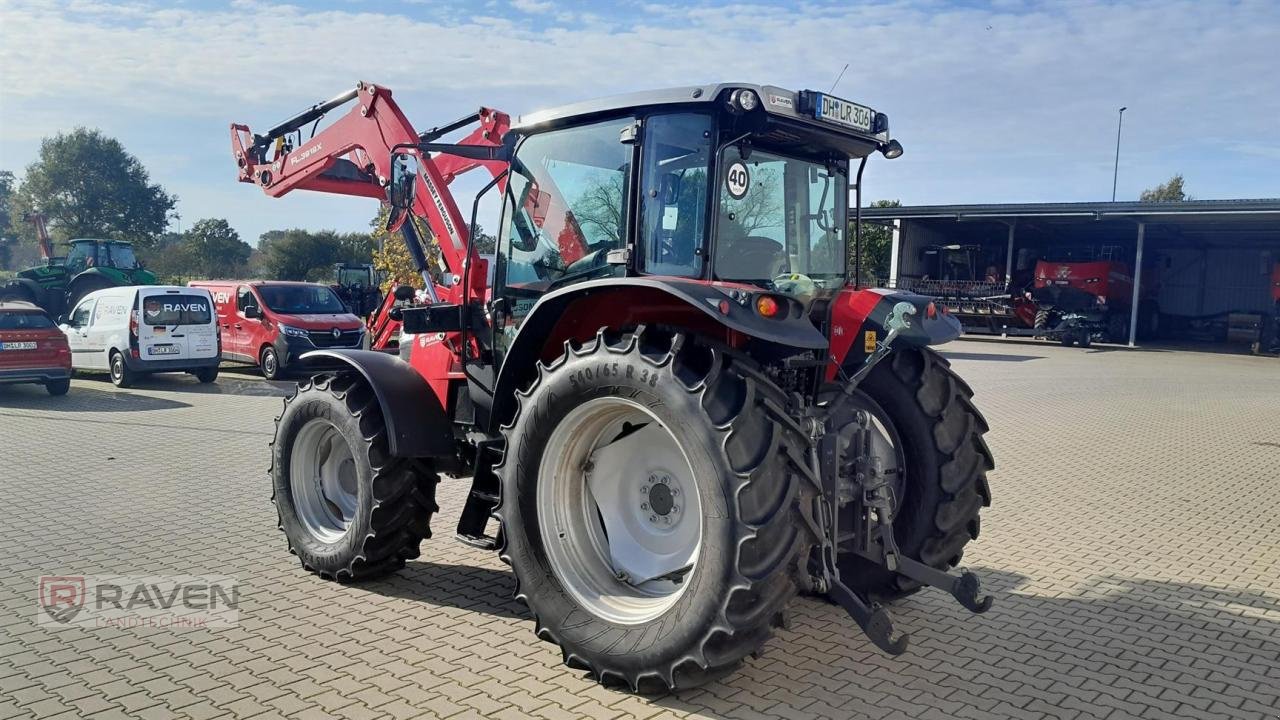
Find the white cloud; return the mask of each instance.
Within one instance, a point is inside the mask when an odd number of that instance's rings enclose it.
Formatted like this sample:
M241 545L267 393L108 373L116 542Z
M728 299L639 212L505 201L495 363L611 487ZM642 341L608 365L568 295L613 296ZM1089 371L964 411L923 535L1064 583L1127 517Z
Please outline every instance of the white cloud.
M826 89L846 62L852 63L836 92L886 111L908 151L903 159L869 168L869 197L901 197L905 202L1084 199L1109 195L1116 108L1127 104L1121 197L1183 170L1202 196L1280 194L1276 187L1241 187L1262 171L1234 172L1238 165L1263 161L1273 144L1280 104L1273 73L1280 32L1280 9L1267 2L1001 2L979 7L958 7L928 0L886 0L868 3L634 5L614 16L597 9L590 22L546 12L534 22L498 3L470 17L432 13L418 20L374 6L330 11L242 0L229 9L205 10L143 3L80 2L66 6L14 0L0 6L0 165L16 168L32 158L35 139L80 123L99 126L142 154L188 153L198 179L232 183L225 126L232 120L263 126L364 79L390 86L411 119L423 127L454 118L483 103L518 113L582 98L646 88L730 79ZM182 174L184 215L225 213L190 177ZM521 11L555 11L554 2L512 0ZM348 216L321 213L280 224L329 223ZM179 182L165 167L151 168L160 182ZM272 201L281 216L292 212L291 200Z
M557 8L554 2L533 0L511 0L511 6L522 12L534 14L547 13Z

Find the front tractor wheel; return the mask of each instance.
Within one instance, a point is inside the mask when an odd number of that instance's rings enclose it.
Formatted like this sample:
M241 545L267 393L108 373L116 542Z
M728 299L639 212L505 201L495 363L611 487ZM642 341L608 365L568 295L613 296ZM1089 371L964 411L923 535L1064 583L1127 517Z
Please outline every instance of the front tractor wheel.
M583 348L572 348L548 367L539 365L539 378L520 397L516 418L504 430L507 445L501 465L502 501L496 513L502 522L502 558L513 566L518 582L517 597L531 608L540 638L559 645L569 666L590 671L600 681L649 693L693 686L725 673L762 645L796 589L800 562L815 542L799 517L799 502L813 495L794 462L803 461L805 441L777 416L786 403L781 391L738 359L681 335L647 333L606 339L603 333Z
M438 476L420 461L389 456L385 422L377 400L367 382L353 372L318 377L303 383L285 403L272 446L272 498L291 551L299 557L304 568L325 578L344 582L378 577L403 567L406 560L418 557L420 540L430 537L430 517L438 510L434 497Z
M859 387L857 399L872 420L872 454L880 458L896 500L893 534L903 554L943 571L959 566L965 546L980 535L980 509L991 504L986 472L995 466L983 437L987 424L972 402L972 389L952 371L947 361L932 350L901 350L875 367ZM849 552L839 554L840 579L851 589L877 600L892 600L918 590L920 584ZM852 517L841 520L849 528Z

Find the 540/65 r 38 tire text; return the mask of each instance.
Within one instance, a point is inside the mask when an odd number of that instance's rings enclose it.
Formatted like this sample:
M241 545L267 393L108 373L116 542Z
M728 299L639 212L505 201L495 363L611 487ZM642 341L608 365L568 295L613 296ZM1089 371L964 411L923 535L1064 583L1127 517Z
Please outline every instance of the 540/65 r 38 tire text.
M538 637L559 645L569 666L588 670L599 680L647 692L695 686L728 671L763 644L796 589L800 563L815 541L799 517L799 503L813 494L801 471L805 444L784 417L785 396L746 360L681 335L653 331L608 337L602 332L584 347L570 347L521 394L516 418L503 430L507 447L497 471L501 479L502 559L512 565L518 581L517 596L533 610Z

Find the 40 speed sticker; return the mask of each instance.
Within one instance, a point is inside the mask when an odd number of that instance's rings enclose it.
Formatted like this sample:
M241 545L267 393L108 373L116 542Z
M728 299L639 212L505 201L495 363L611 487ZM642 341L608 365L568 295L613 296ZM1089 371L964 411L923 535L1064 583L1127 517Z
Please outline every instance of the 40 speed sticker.
M729 166L726 175L726 189L731 197L736 200L740 200L744 198L749 190L750 182L749 172L747 166L742 161L736 161Z

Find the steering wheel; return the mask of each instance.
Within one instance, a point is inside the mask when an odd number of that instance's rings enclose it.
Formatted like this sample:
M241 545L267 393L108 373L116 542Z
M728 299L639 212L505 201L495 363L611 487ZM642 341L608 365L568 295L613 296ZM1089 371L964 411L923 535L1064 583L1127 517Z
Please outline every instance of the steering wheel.
M771 283L776 291L782 293L802 298L807 300L815 295L817 291L817 286L814 280L808 276L800 273L784 273L774 277Z

